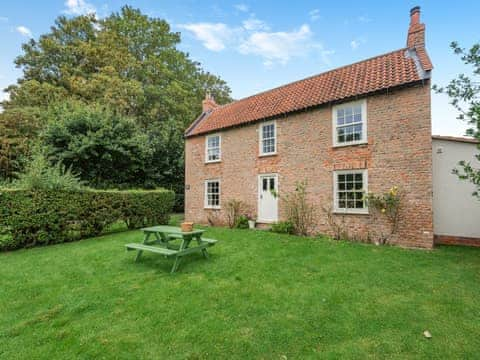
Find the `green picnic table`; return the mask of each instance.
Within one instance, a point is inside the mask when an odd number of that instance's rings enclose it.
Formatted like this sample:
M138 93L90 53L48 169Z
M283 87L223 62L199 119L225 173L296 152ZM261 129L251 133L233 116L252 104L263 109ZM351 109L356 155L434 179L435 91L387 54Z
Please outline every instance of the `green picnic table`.
M215 244L218 240L203 238L202 235L206 230L194 230L190 232L182 232L180 228L171 226L154 226L141 229L144 235L143 243L130 243L125 245L127 251L134 250L138 251L134 261L138 261L143 251L147 251L160 254L166 257L174 257L175 261L172 268L171 273L174 273L178 268L182 257L189 254L197 252L201 252L205 258L208 258L207 248ZM181 239L180 245L170 243L171 241Z

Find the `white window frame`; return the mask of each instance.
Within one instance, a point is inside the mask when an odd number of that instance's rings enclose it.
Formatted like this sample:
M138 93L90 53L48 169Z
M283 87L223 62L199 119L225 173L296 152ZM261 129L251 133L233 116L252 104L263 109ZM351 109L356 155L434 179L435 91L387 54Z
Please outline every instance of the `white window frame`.
M259 126L259 156L267 156L276 155L277 153L277 126L276 121L269 121L267 122L262 122ZM266 126L274 124L274 143L275 151L271 152L267 152L267 153L263 152L263 139L264 141L263 134L263 127Z
M332 125L333 147L339 147L348 146L368 143L367 132L367 103L366 98L362 100L345 103L333 106L332 109ZM359 105L361 106L362 126L362 139L345 142L338 142L337 135L337 127L343 127L342 125L338 126L337 123L337 110L344 108L354 107ZM354 124L348 124L344 126L353 125Z
M221 151L222 145L222 138L220 133L214 133L216 134L211 134L206 136L205 139L205 163L212 163L221 162L222 156L222 149ZM218 137L219 139L219 144L218 148L219 152L219 159L209 160L209 156L208 154L209 146L208 148L209 142L208 140L214 137Z
M365 207L361 209L349 208L338 208L338 189L337 176L343 174L362 174L363 190L364 194L368 194L368 169L353 169L351 170L341 170L333 171L333 205L334 213L347 214L369 214L368 206L364 201Z
M220 179L207 179L209 180L205 180L204 191L204 208L207 209L220 209L221 207L221 183ZM218 182L218 188L219 204L217 205L209 205L208 202L208 184L211 183L215 183L213 182Z

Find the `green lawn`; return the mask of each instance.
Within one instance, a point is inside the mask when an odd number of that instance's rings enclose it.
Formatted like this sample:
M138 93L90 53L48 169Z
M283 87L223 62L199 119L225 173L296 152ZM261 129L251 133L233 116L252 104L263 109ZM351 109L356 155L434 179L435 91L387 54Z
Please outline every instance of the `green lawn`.
M78 242L0 254L0 359L102 358L123 359L146 358L167 359L237 358L294 359L317 358L476 358L480 347L480 249L444 247L432 251L410 250L283 235L257 231L210 228L206 236L220 240L210 251L211 258L205 261L200 254L187 257L176 274L169 275L172 261L154 254L145 254L139 263L133 263L134 252L124 252L123 244L142 239L139 231L117 233ZM432 333L432 339L426 339L422 334L425 329Z

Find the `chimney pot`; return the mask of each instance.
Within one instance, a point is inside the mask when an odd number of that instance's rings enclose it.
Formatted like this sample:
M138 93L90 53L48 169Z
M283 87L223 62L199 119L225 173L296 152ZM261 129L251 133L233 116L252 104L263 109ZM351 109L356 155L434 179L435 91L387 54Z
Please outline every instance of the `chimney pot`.
M420 6L415 6L410 10L410 14L411 20L410 25L417 24L420 22Z
M202 102L202 110L203 112L207 112L213 110L214 108L218 106L215 101L213 97L208 90L206 93L205 99Z

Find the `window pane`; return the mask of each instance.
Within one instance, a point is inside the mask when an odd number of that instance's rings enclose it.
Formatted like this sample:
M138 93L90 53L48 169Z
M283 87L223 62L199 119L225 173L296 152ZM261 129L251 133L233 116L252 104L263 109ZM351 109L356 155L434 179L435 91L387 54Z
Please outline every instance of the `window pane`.
M352 190L354 186L354 183L352 182L347 182L346 185L346 189L348 190Z
M267 191L268 189L268 179L265 178L264 177L262 182L264 183L262 185L263 191Z
M362 136L362 124L359 124L354 126L355 140L361 140Z
M218 181L209 181L206 186L207 188L207 192L206 196L207 200L207 205L210 206L219 206L220 204L220 193L219 195L220 186Z
M337 207L340 209L361 209L365 208L364 198L363 183L363 173L352 172L350 173L337 174L336 179L337 183L336 185L337 191L336 195L337 199Z
M274 137L274 124L270 124L268 125L264 125L262 128L262 135L263 139L271 138Z
M207 138L207 161L212 161L219 160L220 158L220 136L211 136Z
M208 138L208 146L209 148L214 147L218 147L219 145L219 136L213 136Z
M354 106L347 106L336 110L337 119L336 121L337 133L336 138L338 144L345 143L354 142L363 140L362 128L364 119L362 117L362 105L356 105Z
M264 139L263 142L263 153L270 153L275 152L275 140L272 138L268 139Z
M275 180L274 178L270 178L270 190L275 190Z

